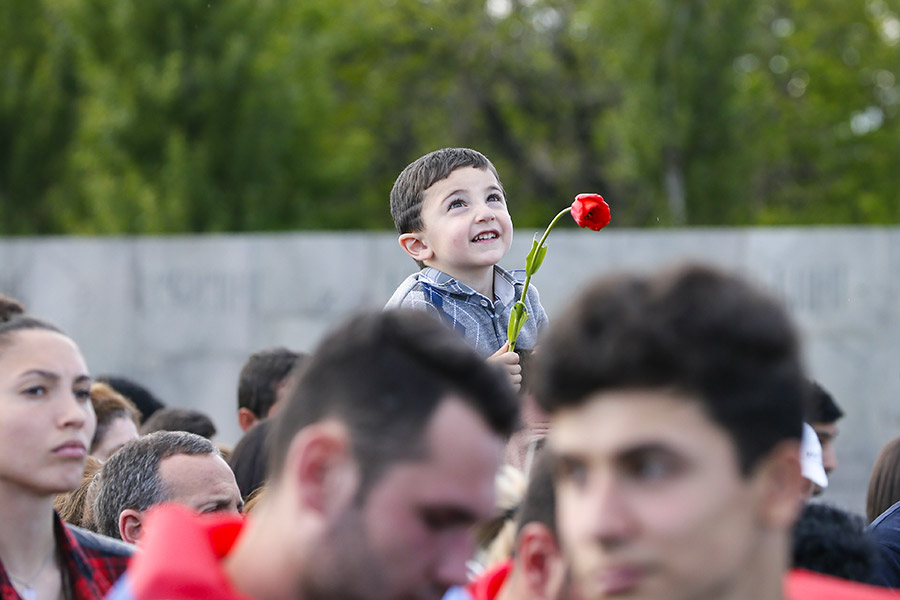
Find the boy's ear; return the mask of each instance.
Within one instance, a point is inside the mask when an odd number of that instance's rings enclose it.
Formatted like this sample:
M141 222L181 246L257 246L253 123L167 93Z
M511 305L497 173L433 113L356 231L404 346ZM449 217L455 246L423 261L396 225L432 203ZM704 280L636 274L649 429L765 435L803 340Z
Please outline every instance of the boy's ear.
M415 260L423 263L432 258L434 254L426 242L422 239L421 232L415 233L405 233L400 235L398 239L401 248L411 256Z

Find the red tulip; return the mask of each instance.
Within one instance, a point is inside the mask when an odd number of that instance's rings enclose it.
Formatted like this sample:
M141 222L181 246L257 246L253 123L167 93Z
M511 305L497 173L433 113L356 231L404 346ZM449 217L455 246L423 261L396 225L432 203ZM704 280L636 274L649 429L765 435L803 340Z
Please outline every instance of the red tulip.
M571 206L571 215L580 227L586 228L597 231L601 229L610 223L611 217L610 208L600 194L584 193L576 196L575 200Z
M524 300L531 278L540 267L548 249L544 244L550 232L556 224L565 214L570 213L579 226L597 231L609 224L611 219L610 208L599 194L584 193L577 195L571 206L564 209L557 214L550 223L539 240L535 234L531 249L526 258L525 272L526 276L520 298L511 311L508 326L509 351L514 351L518 335L529 315L525 307Z

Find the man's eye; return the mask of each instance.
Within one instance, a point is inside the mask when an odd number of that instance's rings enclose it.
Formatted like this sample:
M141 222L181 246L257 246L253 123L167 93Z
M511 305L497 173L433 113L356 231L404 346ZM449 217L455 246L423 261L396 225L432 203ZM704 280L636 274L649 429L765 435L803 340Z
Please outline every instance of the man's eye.
M587 478L587 466L582 462L578 461L561 459L558 464L557 471L557 476L560 481L566 481L579 486L585 485Z
M672 461L662 457L648 457L637 458L626 465L627 470L630 476L636 479L644 481L655 481L663 479L672 475L677 470L677 466Z
M445 531L454 528L468 526L472 524L474 520L462 512L450 509L426 509L421 512L422 521L429 530L437 532Z

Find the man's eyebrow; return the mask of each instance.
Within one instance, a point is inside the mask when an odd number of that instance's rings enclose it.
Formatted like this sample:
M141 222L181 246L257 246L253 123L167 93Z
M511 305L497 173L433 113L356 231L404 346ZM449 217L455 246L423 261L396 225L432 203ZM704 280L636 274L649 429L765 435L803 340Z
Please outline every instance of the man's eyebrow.
M652 453L676 455L681 453L668 444L657 442L649 442L634 445L617 452L617 456L624 458L633 457L644 454Z

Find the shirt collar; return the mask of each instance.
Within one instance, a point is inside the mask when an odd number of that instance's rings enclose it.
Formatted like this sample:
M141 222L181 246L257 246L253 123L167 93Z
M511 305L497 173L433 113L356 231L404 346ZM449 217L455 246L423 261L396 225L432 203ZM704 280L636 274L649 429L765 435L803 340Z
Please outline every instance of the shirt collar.
M483 295L449 275L437 269L430 267L424 267L419 274L419 281L427 283L437 288L452 294L468 296L476 295L482 297ZM488 300L501 302L504 306L516 301L516 284L521 282L517 276L519 271L511 273L495 265L494 270L494 298Z

